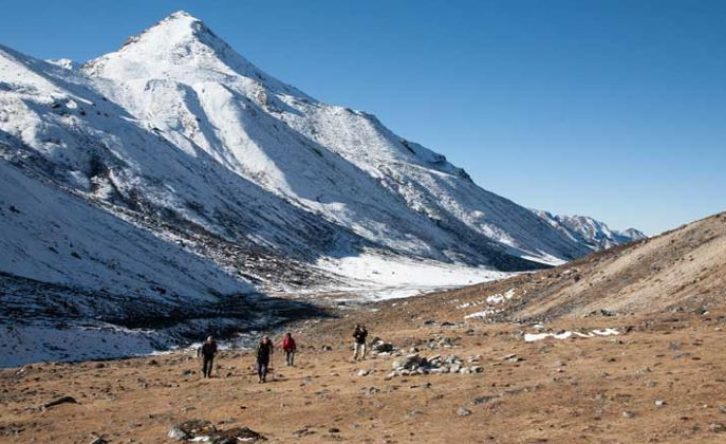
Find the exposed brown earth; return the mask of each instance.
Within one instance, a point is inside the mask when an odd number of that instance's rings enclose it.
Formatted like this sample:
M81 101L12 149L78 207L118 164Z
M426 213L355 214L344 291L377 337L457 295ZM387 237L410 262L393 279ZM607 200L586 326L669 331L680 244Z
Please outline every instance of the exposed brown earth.
M223 351L214 379L199 379L199 361L189 353L111 361L70 364L41 364L0 371L0 442L89 443L99 434L111 443L166 443L170 427L188 419L206 419L222 429L245 425L267 437L270 442L297 442L442 443L446 442L563 443L726 442L726 355L723 348L726 325L726 213L635 245L600 253L562 267L450 292L338 310L336 319L299 323L293 328L302 347L296 368L283 367L281 356L275 356L274 380L259 385L252 371L253 357L248 351ZM416 346L421 356L454 355L484 368L482 373L389 376L395 356L377 356L358 363L351 362L350 338L354 322L365 322L372 334L393 343L405 357ZM619 335L582 337L525 342L524 333L571 331L586 333L605 328L617 329ZM72 396L77 402L37 408L61 396ZM464 317L487 309L494 313L482 319Z

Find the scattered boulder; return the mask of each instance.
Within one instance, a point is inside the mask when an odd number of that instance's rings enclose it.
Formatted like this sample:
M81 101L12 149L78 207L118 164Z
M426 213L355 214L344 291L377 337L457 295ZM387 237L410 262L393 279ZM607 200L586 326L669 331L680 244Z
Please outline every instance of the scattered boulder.
M179 441L200 441L212 444L235 444L239 442L254 442L267 440L264 436L247 427L237 427L226 430L219 430L209 421L199 419L186 421L171 428L167 434L168 438Z
M435 355L428 358L422 357L418 354L411 354L403 358L395 360L392 364L393 371L386 376L387 380L397 376L405 376L429 374L442 374L446 373L459 374L468 374L481 373L484 369L479 365L467 366L461 358L455 355L444 357L441 355Z
M421 357L417 354L412 354L401 359L395 360L392 364L393 370L400 370L405 369L410 370L415 369L426 364L426 359Z
M247 427L236 427L234 428L217 432L209 436L208 442L212 444L236 444L240 442L249 442L266 441L267 438L255 431Z
M371 341L370 346L371 350L376 353L392 353L395 349L393 344L385 342L380 338L376 337Z
M471 410L469 410L463 407L459 407L456 412L458 416L463 417L464 417L468 416L472 414Z
M726 426L722 423L711 423L709 426L709 430L715 433L721 433L726 432Z
M186 421L176 426L179 429L188 435L191 435L192 437L199 436L207 436L217 431L216 427L209 421L196 419Z

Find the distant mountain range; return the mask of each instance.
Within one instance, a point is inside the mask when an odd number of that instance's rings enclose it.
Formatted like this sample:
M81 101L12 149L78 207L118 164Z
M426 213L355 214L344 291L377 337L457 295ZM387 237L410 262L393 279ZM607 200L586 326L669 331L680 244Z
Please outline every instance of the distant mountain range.
M566 216L556 215L547 211L533 210L535 214L539 215L542 219L574 241L586 246L593 251L602 250L648 238L644 233L634 228L629 228L623 231L613 230L608 227L605 223L586 216Z

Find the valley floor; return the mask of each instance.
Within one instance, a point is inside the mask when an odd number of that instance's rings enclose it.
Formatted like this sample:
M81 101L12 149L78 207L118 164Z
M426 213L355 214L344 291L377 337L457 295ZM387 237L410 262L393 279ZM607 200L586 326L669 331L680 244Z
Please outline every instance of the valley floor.
M296 368L284 367L280 354L274 356L272 381L259 385L252 369L253 353L242 350L224 351L218 359L214 379L200 380L198 359L190 352L111 361L70 364L44 363L0 371L0 442L88 443L100 435L110 443L154 443L173 442L166 436L172 426L189 419L209 420L221 430L245 425L267 437L270 442L302 442L423 443L466 442L531 443L724 442L726 438L726 356L722 348L726 318L726 311L703 314L680 312L645 317L640 315L565 317L544 326L544 332L616 329L620 334L525 342L524 333L534 332L533 327L510 323L488 324L476 319L453 318L445 295L383 302L340 311L336 319L304 322L293 327L301 347ZM400 348L404 357L416 346L421 356L454 355L483 368L483 373L390 376L394 356L379 356L352 363L349 341L354 322L364 322L372 333ZM37 407L59 396L71 396L77 401L43 409Z

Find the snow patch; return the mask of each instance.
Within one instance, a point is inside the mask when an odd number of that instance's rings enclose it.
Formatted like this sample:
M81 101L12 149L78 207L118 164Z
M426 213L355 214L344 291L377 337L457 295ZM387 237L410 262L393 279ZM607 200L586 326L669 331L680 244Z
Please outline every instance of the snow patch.
M601 336L619 335L619 330L612 328L608 328L606 329L596 329L586 333L574 331L566 331L555 333L526 333L524 336L524 342L537 342L548 338L561 339L567 339L572 337L589 338Z
M501 304L501 303L512 299L515 295L515 291L513 288L508 290L503 294L495 294L487 297L486 300L487 304L493 305L497 304Z
M367 300L376 300L400 298L506 278L515 274L496 271L482 267L473 267L462 264L450 264L397 257L386 257L370 254L339 259L322 259L315 264L320 269L334 273L348 283L336 289L342 292L358 295ZM318 287L312 291L321 291Z

